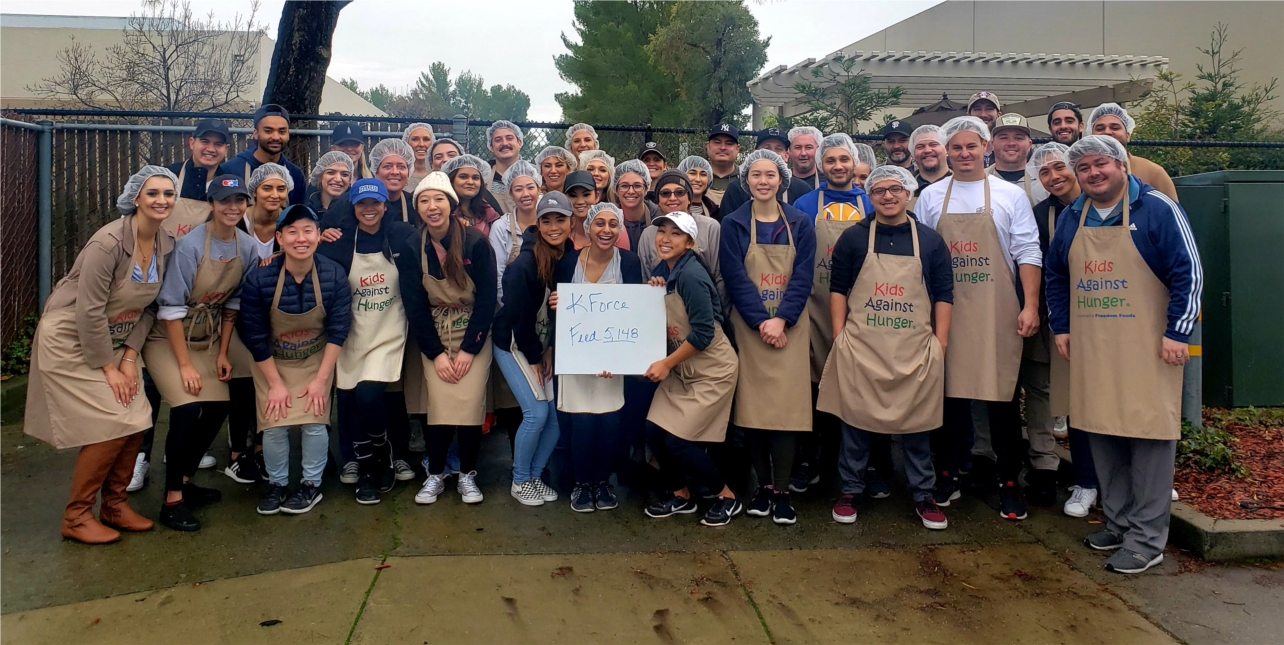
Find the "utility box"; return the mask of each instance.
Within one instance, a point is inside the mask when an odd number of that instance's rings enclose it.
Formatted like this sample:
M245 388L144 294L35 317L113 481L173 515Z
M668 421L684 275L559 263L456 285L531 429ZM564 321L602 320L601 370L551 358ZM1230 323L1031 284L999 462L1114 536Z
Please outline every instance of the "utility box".
M1174 178L1180 201L1190 220L1201 257L1204 275L1202 318L1204 404L1217 407L1284 406L1284 171L1223 171Z

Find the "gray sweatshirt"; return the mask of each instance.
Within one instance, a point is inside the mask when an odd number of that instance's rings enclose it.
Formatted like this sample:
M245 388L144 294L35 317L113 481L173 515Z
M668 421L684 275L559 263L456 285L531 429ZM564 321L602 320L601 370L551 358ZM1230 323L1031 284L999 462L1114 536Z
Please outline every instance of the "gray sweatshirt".
M205 224L200 224L176 243L174 252L168 260L162 286L157 298L158 309L157 318L161 320L180 320L187 316L187 303L198 268L204 258ZM258 266L258 257L254 240L244 231L235 228L236 239L224 241L217 238L210 238L210 252L216 260L224 261L229 260L236 254L238 245L244 273ZM227 309L240 311L240 286L238 285L231 293L224 305Z

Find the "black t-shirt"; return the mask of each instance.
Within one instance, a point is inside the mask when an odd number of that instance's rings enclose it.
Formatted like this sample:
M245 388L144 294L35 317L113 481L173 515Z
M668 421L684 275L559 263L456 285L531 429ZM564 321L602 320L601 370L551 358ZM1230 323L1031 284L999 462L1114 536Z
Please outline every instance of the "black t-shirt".
M921 194L922 190L936 182L927 179L919 174L915 174L915 178L918 182L918 186L915 191L914 195L917 197ZM953 172L947 171L945 175L935 181L940 181L940 180L951 176Z
M1021 182L1025 175L1025 170L1007 171L995 168L996 173L1006 181L1013 183Z
M896 226L880 224L875 232L875 253L908 256L913 255L913 242L909 226L916 225L919 237L923 276L932 303L941 302L953 303L953 274L950 251L940 234L915 220ZM875 220L874 216L863 220L843 232L836 244L833 252L830 288L831 293L850 294L868 251L869 228Z

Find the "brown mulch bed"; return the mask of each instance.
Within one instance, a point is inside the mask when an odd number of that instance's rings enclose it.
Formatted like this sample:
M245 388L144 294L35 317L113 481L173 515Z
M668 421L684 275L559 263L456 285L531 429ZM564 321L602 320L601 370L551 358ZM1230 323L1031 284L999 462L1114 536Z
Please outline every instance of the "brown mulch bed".
M1205 514L1218 519L1284 519L1284 413L1278 409L1258 410L1233 410L1205 409L1203 423L1223 429L1235 438L1232 447L1235 461L1248 472L1242 477L1230 472L1210 473L1179 466L1175 476L1175 485L1183 501ZM1241 502L1257 507L1247 509Z

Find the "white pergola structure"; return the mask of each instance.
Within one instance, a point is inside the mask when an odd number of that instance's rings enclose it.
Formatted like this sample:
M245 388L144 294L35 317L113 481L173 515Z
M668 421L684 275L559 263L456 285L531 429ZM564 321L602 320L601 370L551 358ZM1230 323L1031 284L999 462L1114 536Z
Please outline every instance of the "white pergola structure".
M1046 114L1054 103L1069 100L1082 106L1095 106L1107 102L1137 101L1150 91L1152 81L1168 64L1167 57L1127 55L900 51L896 52L838 51L818 60L811 57L792 66L779 65L747 83L753 98L753 127L762 128L762 118L768 114L791 117L809 110L794 87L797 82L824 83L813 75L813 68L826 67L840 77L847 73L837 62L852 57L858 61L850 73L868 76L875 90L899 86L904 90L899 108L907 112L939 101L944 94L954 101L965 104L973 92L994 91L1003 102L1002 111L1032 116ZM918 126L927 123L939 124L962 112L931 112L913 116L898 115Z

